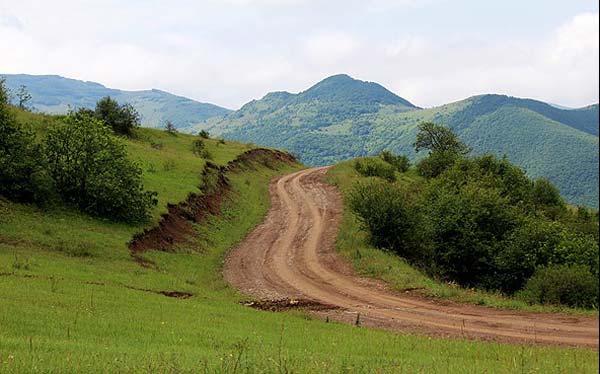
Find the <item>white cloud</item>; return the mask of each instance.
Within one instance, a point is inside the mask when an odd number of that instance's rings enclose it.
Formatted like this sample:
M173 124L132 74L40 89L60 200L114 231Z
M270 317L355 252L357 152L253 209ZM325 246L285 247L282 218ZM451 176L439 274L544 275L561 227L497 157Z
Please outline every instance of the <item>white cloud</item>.
M359 49L360 43L356 38L348 34L342 33L324 33L312 36L304 41L304 48L306 56L315 64L330 64L335 63L346 58Z
M428 0L371 0L370 5L386 6L388 10L373 18L358 1L320 4L316 7L313 0L247 0L207 1L177 0L169 4L157 2L119 2L115 0L79 2L56 0L46 7L33 0L22 0L0 9L0 73L58 74L74 78L96 81L112 87L127 89L160 88L177 94L234 108L274 90L300 91L330 74L347 73L358 78L378 82L418 105L433 106L481 93L496 92L537 98L571 106L581 106L598 100L598 13L582 13L555 27L554 32L517 35L500 33L491 36L480 30L432 33L402 26L410 20L398 16L394 7L427 8Z

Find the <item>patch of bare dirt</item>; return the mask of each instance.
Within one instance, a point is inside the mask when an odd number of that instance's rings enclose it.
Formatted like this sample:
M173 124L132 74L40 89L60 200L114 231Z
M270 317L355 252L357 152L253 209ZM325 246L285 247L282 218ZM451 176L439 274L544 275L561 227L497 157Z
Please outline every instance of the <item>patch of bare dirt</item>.
M339 309L337 306L325 304L313 300L303 299L296 299L282 298L284 299L272 300L268 300L250 301L242 302L242 305L261 310L274 311L278 312L297 309L315 311L321 311Z

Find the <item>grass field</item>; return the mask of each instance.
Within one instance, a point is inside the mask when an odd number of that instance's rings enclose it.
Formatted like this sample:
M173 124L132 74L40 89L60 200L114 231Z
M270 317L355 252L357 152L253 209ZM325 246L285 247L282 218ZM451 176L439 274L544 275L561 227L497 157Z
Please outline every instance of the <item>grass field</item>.
M172 253L148 252L143 254L156 264L156 268L144 268L132 260L126 245L132 234L144 228L94 219L66 209L41 210L0 200L0 372L98 372L323 373L386 372L427 373L555 373L592 373L598 371L598 353L590 350L509 345L402 335L313 319L301 312L274 313L254 310L239 304L244 298L224 283L220 272L225 253L261 221L269 206L268 181L276 175L299 169L300 165L281 166L278 170L261 167L230 175L234 193L222 208L222 213L195 227L197 234L188 246ZM152 130L142 130L143 136L128 144L133 158L157 165L152 173L144 169L147 188L158 190L162 205L155 213L156 219L167 201L174 202L196 189L204 160L188 157L190 138L180 135L176 137ZM248 147L228 142L224 145L210 144L215 161L224 163ZM184 299L163 296L156 291L177 291L193 293L192 297ZM160 167L169 157L177 163L174 171ZM149 146L150 142L163 142L161 152ZM186 175L177 180L176 170Z
M402 258L390 252L376 248L369 244L367 233L362 229L352 212L346 209L344 213L342 224L337 239L337 249L354 267L361 275L381 279L388 283L395 289L400 291L410 289L428 296L449 299L455 301L495 307L535 311L572 313L597 315L598 311L571 308L558 306L538 305L530 305L520 300L499 294L473 289L466 289L455 284L447 283L433 279L409 264ZM328 180L339 187L343 193L347 192L355 182L366 178L361 176L353 167L353 161L347 161L335 165L328 173ZM412 169L405 173L397 173L397 183L420 183L423 179Z

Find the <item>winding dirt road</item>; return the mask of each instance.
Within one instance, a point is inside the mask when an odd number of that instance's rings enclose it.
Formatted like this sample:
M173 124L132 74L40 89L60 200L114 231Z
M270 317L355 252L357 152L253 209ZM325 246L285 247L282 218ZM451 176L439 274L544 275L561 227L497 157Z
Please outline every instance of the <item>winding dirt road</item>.
M359 277L334 251L335 238L341 217L342 204L340 195L336 188L323 182L327 167L308 169L284 176L272 182L270 187L272 206L266 218L230 255L225 264L224 275L230 283L245 293L263 300L308 300L321 304L313 311L317 315L351 323L359 319L361 325L430 335L543 344L598 347L598 317L534 313L490 308L429 299L415 294L394 292L381 282Z

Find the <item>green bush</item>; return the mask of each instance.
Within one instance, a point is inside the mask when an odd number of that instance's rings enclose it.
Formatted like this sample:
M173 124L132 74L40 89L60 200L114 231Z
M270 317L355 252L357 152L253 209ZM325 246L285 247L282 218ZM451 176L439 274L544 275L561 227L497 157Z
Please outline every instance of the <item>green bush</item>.
M436 152L431 154L417 163L417 170L420 175L426 178L434 178L440 175L444 171L452 166L460 158L457 154L446 152Z
M111 135L109 130L101 121L86 113L81 112L68 115L63 121L51 127L48 132L45 144L45 152L48 162L48 166L58 192L66 202L75 204L86 213L123 221L142 221L149 218L151 208L157 204L156 193L143 191L140 168L129 160L124 146L119 140Z
M369 232L374 245L392 250L404 257L414 259L423 259L423 254L416 251L420 248L419 229L421 222L420 215L414 204L415 199L413 195L394 184L379 180L372 180L365 182L360 182L355 185L349 194L349 205L363 227Z
M203 139L208 139L209 137L209 132L205 130L201 130L198 134L199 137Z
M355 170L360 174L364 176L373 177L379 177L391 181L395 181L395 168L391 165L378 158L365 158L363 159L356 159L354 166Z
M119 105L118 102L107 96L97 102L95 110L95 116L113 129L115 133L123 135L131 135L134 128L140 126L140 114L129 104Z
M490 275L494 274L493 258L499 250L502 241L518 222L518 216L509 201L495 189L488 188L476 183L467 184L458 188L446 185L436 180L428 186L421 200L422 208L431 227L430 237L434 244L433 272L446 279L454 281L466 286L485 286Z
M587 267L579 265L553 265L551 266L538 268L532 277L528 280L524 289L517 295L522 299L530 303L535 303L561 305L566 305L571 307L592 308L598 308L599 297L598 276L591 273Z
M395 167L397 171L402 172L406 172L410 167L410 162L407 156L403 155L396 155L389 151L385 150L380 153L379 157L389 164Z
M16 120L9 105L7 91L2 80L0 80L0 195L19 201L46 203L53 195L53 188L51 179L46 171L42 155L39 147L35 141L35 135L22 127Z

